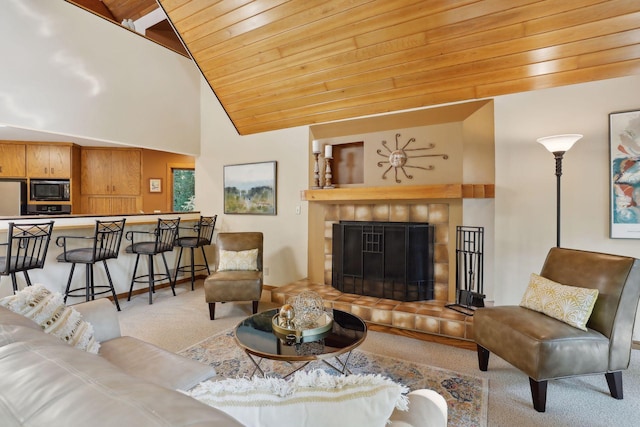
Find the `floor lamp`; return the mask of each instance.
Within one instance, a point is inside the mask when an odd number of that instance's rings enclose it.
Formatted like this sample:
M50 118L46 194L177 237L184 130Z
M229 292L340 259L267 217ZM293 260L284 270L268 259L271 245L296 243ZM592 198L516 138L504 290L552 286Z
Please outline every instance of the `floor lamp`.
M557 224L556 232L557 242L556 246L560 248L561 222L561 187L562 161L564 153L570 149L583 135L577 134L565 134L563 135L557 135L539 138L537 142L541 143L546 149L554 155L556 166L555 173L557 181L557 199L556 203L557 213L556 212L557 218L556 220Z

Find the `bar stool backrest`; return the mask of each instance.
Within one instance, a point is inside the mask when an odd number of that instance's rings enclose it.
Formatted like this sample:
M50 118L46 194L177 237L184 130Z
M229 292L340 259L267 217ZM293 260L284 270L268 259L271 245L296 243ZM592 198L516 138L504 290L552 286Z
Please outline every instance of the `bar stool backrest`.
M53 227L54 221L45 223L17 224L10 221L8 231L8 240L6 244L1 246L6 246L4 267L0 272L1 275L8 275L12 273L38 268L42 268L44 265L49 244Z
M180 218L175 219L158 219L158 225L155 231L156 236L155 245L155 253L167 252L173 250L176 238L177 237Z
M123 235L124 227L126 219L115 221L96 221L93 257L94 262L118 257L121 242Z
M198 227L198 245L201 246L206 245L210 245L212 241L215 226L217 218L217 215L209 217L201 216Z

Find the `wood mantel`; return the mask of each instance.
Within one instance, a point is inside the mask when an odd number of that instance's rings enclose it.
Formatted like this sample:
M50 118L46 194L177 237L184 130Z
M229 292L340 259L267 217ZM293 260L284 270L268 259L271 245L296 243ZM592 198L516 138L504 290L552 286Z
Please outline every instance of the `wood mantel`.
M439 184L434 185L401 186L397 187L386 186L380 187L357 187L310 190L303 190L301 196L302 200L313 202L365 201L396 200L452 199L477 198L495 198L495 184Z

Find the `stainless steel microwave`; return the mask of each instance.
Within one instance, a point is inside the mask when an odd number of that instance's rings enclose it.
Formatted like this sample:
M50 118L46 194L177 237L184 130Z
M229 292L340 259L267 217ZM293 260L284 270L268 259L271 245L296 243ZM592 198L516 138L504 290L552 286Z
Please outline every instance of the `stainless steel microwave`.
M30 180L30 201L70 201L70 180Z

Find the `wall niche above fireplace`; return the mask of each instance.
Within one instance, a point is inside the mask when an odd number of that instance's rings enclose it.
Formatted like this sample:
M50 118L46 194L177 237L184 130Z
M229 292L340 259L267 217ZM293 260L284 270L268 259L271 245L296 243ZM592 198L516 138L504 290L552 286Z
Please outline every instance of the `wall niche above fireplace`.
M434 299L434 227L427 223L348 221L341 221L333 225L333 245L332 286L342 292L401 301L415 301Z

